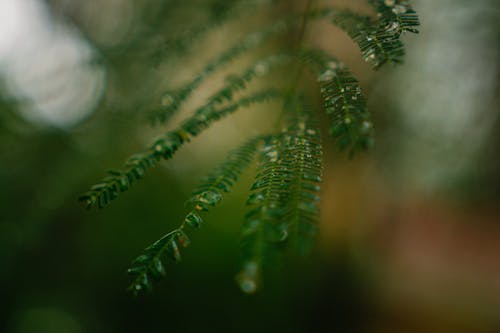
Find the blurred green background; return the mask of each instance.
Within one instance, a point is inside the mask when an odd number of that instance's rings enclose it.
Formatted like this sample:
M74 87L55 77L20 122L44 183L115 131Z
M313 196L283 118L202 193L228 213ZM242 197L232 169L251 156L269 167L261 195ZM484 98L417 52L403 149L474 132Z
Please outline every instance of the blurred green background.
M146 111L159 103L163 93L187 81L205 63L232 42L292 7L303 8L304 1L291 1L262 16L242 7L240 16L202 36L184 50L170 57L168 40L199 22L209 22L238 2L198 0L187 6L178 1L88 0L3 0L0 4L0 212L0 332L87 332L218 331L227 332L454 332L494 333L500 331L500 212L499 97L500 3L495 0L415 0L415 7L421 18L422 27L420 35L405 37L408 52L405 65L371 72L348 37L329 24L312 24L308 40L338 55L354 70L367 94L377 129L375 149L351 162L326 142L319 244L309 258L289 261L265 280L264 288L254 296L242 295L233 279L239 264L239 229L253 172L249 171L235 189L207 218L203 229L192 233L192 244L186 251L181 264L169 266L168 276L149 295L135 299L126 292L128 266L141 250L180 222L184 213L183 204L194 184L232 148L269 121L269 109L242 112L220 122L180 151L175 158L149 173L139 184L103 211L86 211L77 201L77 196L101 178L107 169L121 165L128 155L140 150L166 128L149 127ZM242 57L226 72L214 75L184 109L191 110L216 89L225 74L240 70L249 59ZM362 1L317 1L361 9L368 10Z

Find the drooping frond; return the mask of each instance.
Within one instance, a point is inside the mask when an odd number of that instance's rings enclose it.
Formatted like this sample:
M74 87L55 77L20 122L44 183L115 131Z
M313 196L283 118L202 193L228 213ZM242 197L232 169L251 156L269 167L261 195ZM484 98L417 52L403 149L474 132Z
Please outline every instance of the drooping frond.
M325 109L331 120L330 133L336 141L341 150L347 150L351 157L355 152L369 148L373 143L373 128L368 110L366 104L366 100L362 94L360 85L349 70L343 63L319 50L307 50L303 52L303 59L310 67L317 76Z
M257 61L253 64L240 75L232 75L227 78L224 86L210 98L210 102L214 104L222 103L226 101L231 101L235 92L245 89L247 84L256 78L264 76L270 73L275 68L282 66L288 65L294 58L290 53L281 53L279 54L273 54Z
M332 17L332 22L347 32L352 39L358 44L364 60L375 68L379 68L386 63L401 63L404 55L404 50L402 42L398 39L394 38L392 31L388 31L381 26L373 24L371 18L362 16L347 11L343 11Z
M128 289L136 295L143 291L152 289L152 283L154 279L159 279L165 275L164 259L169 258L179 262L181 258L179 246L184 247L188 247L190 240L180 227L170 232L154 243L145 249L143 254L134 260L130 269L128 269L128 273L133 277L133 281Z
M291 22L289 18L274 23L269 27L250 33L231 47L222 53L214 60L207 64L204 69L197 73L196 77L182 87L173 91L165 93L162 98L161 103L161 108L152 113L151 117L153 121L166 122L179 110L182 104L202 83L206 78L216 70L232 61L249 50L256 48L271 38L287 31Z
M271 5L277 0L255 0L235 1L229 2L225 0L221 0L212 5L212 14L205 22L189 28L179 35L176 35L163 41L154 51L152 56L156 65L158 64L173 53L181 54L190 49L193 44L209 32L224 25L229 20L234 20L249 12L257 10L262 6L267 5Z
M415 12L411 8L407 7L408 13L395 14L392 7L388 7L383 4L379 4L379 19L375 20L370 17L357 14L348 10L341 10L328 8L316 11L310 14L314 17L321 17L329 19L332 23L343 30L358 44L363 58L376 69L387 63L391 63L400 64L405 53L403 44L400 40L401 32L408 31L415 32L414 27L418 25L418 19ZM403 5L398 5L396 12Z
M176 130L170 131L158 139L151 145L147 151L130 157L122 170L109 170L109 176L104 178L100 183L91 187L90 191L84 194L80 197L80 201L84 202L88 208L95 207L102 208L140 179L145 173L149 169L154 166L162 159L170 159L180 146L189 141L211 125L214 122L234 112L243 107L248 107L255 103L266 102L282 96L281 93L275 90L266 90L243 98L223 108L217 109L211 105L200 107L193 116L184 121Z
M258 290L266 265L279 263L278 259L289 252L304 254L311 248L318 229L320 184L322 173L322 148L318 122L315 115L321 107L304 104L310 78L301 76L305 63L318 81L322 98L322 105L331 121L330 133L337 145L351 155L373 144L373 128L365 99L358 82L346 66L334 57L320 50L303 49L310 34L308 25L312 20L326 19L344 31L360 48L363 59L376 69L387 63L401 63L405 50L400 39L404 32L416 32L419 24L417 15L406 0L368 0L378 15L366 16L335 7L321 8L309 0L300 7L281 0L213 0L200 2L208 12L202 13L203 22L181 22L187 31L178 35L174 31L166 34L156 56L161 61L172 51L186 51L198 39L229 20L244 19L251 10L280 2L280 10L290 10L279 18L245 35L232 45L223 45L224 50L209 61L184 84L165 93L155 109L147 112L154 122L165 123L181 109L183 105L215 71L226 69L235 58L257 51L267 54L250 58L258 60L241 72L228 76L225 82L216 83L222 87L179 126L161 136L142 153L130 157L122 169L109 171L109 175L79 198L89 207L102 208L135 183L151 168L163 160L170 159L179 148L220 119L244 107L282 97L286 101L276 122L276 129L285 128L281 132L254 138L230 153L224 162L203 179L186 204L186 215L179 226L145 249L142 255L135 259L129 271L133 279L130 290L136 294L152 288L152 282L164 275L167 258L180 261L180 249L190 244L185 230L200 227L204 213L221 202L224 193L229 191L245 168L258 156L258 170L247 201L249 208L242 226L242 268L237 277L240 288L248 294ZM268 88L254 94L245 93L243 98L235 97L248 88L251 81L270 77L271 71L288 65L290 70L280 72L279 80L271 80L279 89ZM171 5L181 12L190 6L195 7L199 2L176 1ZM264 44L288 34L292 37L268 49L263 48ZM274 6L269 13L280 14ZM171 22L166 22L158 24L166 28ZM169 13L171 18L177 13ZM159 42L151 39L152 44Z
M288 166L296 176L292 179L291 190L291 200L285 218L288 222L289 241L293 250L302 255L308 253L314 243L318 229L319 215L319 209L318 205L320 200L319 193L322 174L322 146L318 123L314 118L314 110L309 105L297 104L298 108L294 123L286 131L283 137L285 148L283 156L284 164Z
M224 161L204 178L193 192L193 195L186 203L188 211L184 220L179 227L168 233L160 239L145 249L142 255L141 255L132 262L132 267L127 271L132 278L132 282L128 289L135 294L152 289L152 282L159 279L165 275L165 271L166 259L172 259L177 262L181 260L180 248L184 248L188 246L190 242L184 230L186 225L191 227L198 228L202 221L200 212L208 211L210 207L217 205L222 199L223 192L229 192L241 174L249 165L255 156L257 148L264 138L259 136L249 140L238 148L230 152Z
M275 263L277 258L286 250L291 248L303 253L309 248L316 233L319 214L318 204L319 198L317 194L321 177L321 148L320 137L317 126L312 126L306 113L300 112L289 127L280 134L269 138L261 150L259 157L259 171L251 188L252 192L249 197L247 202L252 208L245 216L245 220L242 229L242 251L243 267L237 278L241 289L247 293L254 293L259 286L263 267L269 263ZM289 102L286 107L291 107Z
M243 267L237 278L241 289L247 293L254 293L260 284L263 264L264 260L270 260L269 255L277 251L281 244L287 237L286 225L282 221L286 199L288 195L287 187L289 175L280 165L280 154L282 149L280 137L271 136L265 142L259 153L259 165L256 179L251 188L252 192L246 204L254 206L245 216L245 220L241 228L242 240L241 249L242 253Z
M404 32L418 33L419 32L417 28L420 25L418 17L416 13L407 0L368 0L372 5L376 9L381 22L387 29L391 29L395 33L397 37Z
M207 211L209 206L213 206L221 200L223 192L229 192L241 174L249 165L252 161L259 145L265 139L259 136L250 140L237 149L230 152L223 163L216 168L204 178L193 192L193 196L186 202L186 207L190 210L186 217L185 222L194 227L198 227L202 221L199 213L203 211Z

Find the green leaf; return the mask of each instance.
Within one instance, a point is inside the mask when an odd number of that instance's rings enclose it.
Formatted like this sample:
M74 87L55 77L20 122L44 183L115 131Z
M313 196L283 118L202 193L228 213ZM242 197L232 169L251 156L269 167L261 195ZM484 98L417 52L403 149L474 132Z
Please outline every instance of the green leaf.
M311 188L316 189L321 179L321 142L317 125L309 120L310 114L301 105L299 115L292 116L291 123L281 134L269 137L259 153L259 169L254 183L251 188L252 192L246 203L253 208L246 214L242 229L242 250L243 268L237 276L237 280L243 292L252 293L258 289L265 265L274 265L289 247L301 253L307 252L313 242L314 236L309 225L316 225L319 217L318 196L310 193ZM286 102L285 107L289 108L295 105Z
M182 145L201 133L214 122L244 107L249 107L256 103L268 102L274 99L280 98L282 95L279 91L268 89L243 98L227 106L217 109L211 106L203 106L198 109L193 116L184 121L177 129L169 132L155 141L146 152L130 157L126 164L124 169L115 171L115 174L120 174L123 176L110 176L103 179L101 183L93 186L91 190L80 196L79 200L85 203L88 208L96 207L101 208L105 207L109 202L117 197L119 193L126 191L129 187L144 176L147 170L154 166L162 159L170 159L173 155ZM122 186L124 181L124 176L126 176L128 186Z
M319 50L305 50L302 56L304 60L311 68L316 75L318 80L325 110L331 121L330 133L337 143L341 150L347 150L350 156L361 150L367 149L373 145L373 127L370 119L370 115L367 109L366 100L363 95L359 83L345 65L336 59Z

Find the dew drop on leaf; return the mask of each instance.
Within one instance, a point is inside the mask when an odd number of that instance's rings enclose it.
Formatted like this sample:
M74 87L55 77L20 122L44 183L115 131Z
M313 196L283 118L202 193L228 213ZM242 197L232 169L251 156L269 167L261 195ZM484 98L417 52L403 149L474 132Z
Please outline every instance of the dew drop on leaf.
M403 14L407 12L407 8L403 5L395 5L393 9L392 8L392 12L396 14L396 15Z
M169 249L173 259L176 261L180 261L181 259L180 251L178 247L177 243L175 240L171 240L169 243Z
M318 78L318 81L323 82L329 81L333 79L335 76L336 72L330 69L326 69L328 70L323 71Z
M167 108L173 106L175 99L172 94L168 94L168 93L161 97L161 104L162 106Z
M254 70L256 75L261 76L267 74L269 70L269 66L265 63L264 62L260 62L255 65Z
M316 182L321 182L321 178L317 175L310 173L304 173L302 177L304 180L308 180Z
M249 197L247 201L248 206L249 205L261 202L265 199L265 197L262 193L258 192L259 193L252 193Z
M200 202L213 206L222 200L222 196L219 192L214 190L209 190L211 191L206 191L200 194L199 197Z
M179 230L177 235L177 239L182 247L185 248L190 245L190 241L186 234L181 230Z
M162 276L165 275L165 270L163 265L160 259L158 258L154 258L153 261L153 265L155 272Z
M196 213L195 212L191 212L186 216L185 221L188 225L189 225L193 227L198 228L203 221L201 217Z
M256 281L258 273L258 266L256 262L252 261L246 263L243 269L237 277L237 281L240 288L244 293L251 294L255 293L257 289L257 281Z
M251 294L255 292L256 290L256 285L255 281L247 277L243 278L242 278L239 280L239 284L241 289L244 293Z

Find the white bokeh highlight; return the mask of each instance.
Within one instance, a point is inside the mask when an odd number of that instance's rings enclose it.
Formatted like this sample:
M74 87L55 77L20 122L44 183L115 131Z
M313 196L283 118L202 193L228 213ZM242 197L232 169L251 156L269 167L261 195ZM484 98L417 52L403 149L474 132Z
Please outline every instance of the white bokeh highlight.
M94 63L95 52L77 31L53 18L44 2L35 0L0 0L0 20L2 24L0 31L0 79L7 91L20 105L19 112L30 121L63 128L75 125L92 112L102 95L105 79L105 72L103 67Z

